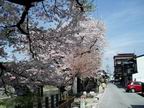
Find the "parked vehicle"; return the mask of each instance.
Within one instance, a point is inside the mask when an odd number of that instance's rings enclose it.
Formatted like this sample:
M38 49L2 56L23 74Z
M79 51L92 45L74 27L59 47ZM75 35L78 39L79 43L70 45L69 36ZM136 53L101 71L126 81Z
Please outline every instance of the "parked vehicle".
M126 88L126 92L134 92L132 93L137 92L142 92L142 86L143 82L137 81L133 81L129 83L128 84Z

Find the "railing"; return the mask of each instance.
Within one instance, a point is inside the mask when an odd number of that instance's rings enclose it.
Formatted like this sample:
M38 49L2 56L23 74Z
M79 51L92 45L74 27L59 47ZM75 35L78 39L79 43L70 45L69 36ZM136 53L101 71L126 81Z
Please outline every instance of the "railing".
M3 99L3 102L0 102L0 106L4 106L4 108L6 107L6 108L71 108L71 104L74 100L74 97L68 98L63 101L63 103L59 103L62 102L62 99L60 95L58 94L56 94L54 95L47 96L43 97L45 96L41 97L15 97L12 101L12 98L7 99ZM7 105L4 103L7 102L9 104L11 104L11 107L7 107Z
M38 101L33 102L33 108L57 108L59 104L60 99L58 94L54 95L53 95L45 97L41 97L36 100Z

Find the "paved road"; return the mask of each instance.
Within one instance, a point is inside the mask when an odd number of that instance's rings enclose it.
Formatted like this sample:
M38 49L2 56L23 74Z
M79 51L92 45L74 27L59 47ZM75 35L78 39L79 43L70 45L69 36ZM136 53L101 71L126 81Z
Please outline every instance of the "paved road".
M135 93L127 93L123 90L125 89L119 88L116 86L112 84L108 84L108 86L102 98L99 103L99 108L144 108L144 97L141 96Z

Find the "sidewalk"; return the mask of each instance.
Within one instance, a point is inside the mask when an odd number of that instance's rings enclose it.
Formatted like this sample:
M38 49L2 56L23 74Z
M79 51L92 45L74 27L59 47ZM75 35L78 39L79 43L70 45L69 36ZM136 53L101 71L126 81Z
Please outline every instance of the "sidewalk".
M75 98L73 105L72 103L72 108L99 108L99 104L102 99L105 92L105 89L104 92L101 88L99 92L100 93L96 93L92 92L86 95L82 95L81 98Z

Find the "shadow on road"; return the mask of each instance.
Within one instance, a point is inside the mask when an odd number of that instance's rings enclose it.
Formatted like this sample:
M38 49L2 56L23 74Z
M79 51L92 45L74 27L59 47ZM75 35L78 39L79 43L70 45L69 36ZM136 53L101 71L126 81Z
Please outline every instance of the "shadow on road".
M132 108L144 108L144 105L131 105Z
M115 85L119 88L124 88L119 84L113 84Z
M144 96L144 94L138 93L138 95L142 96L143 98Z

